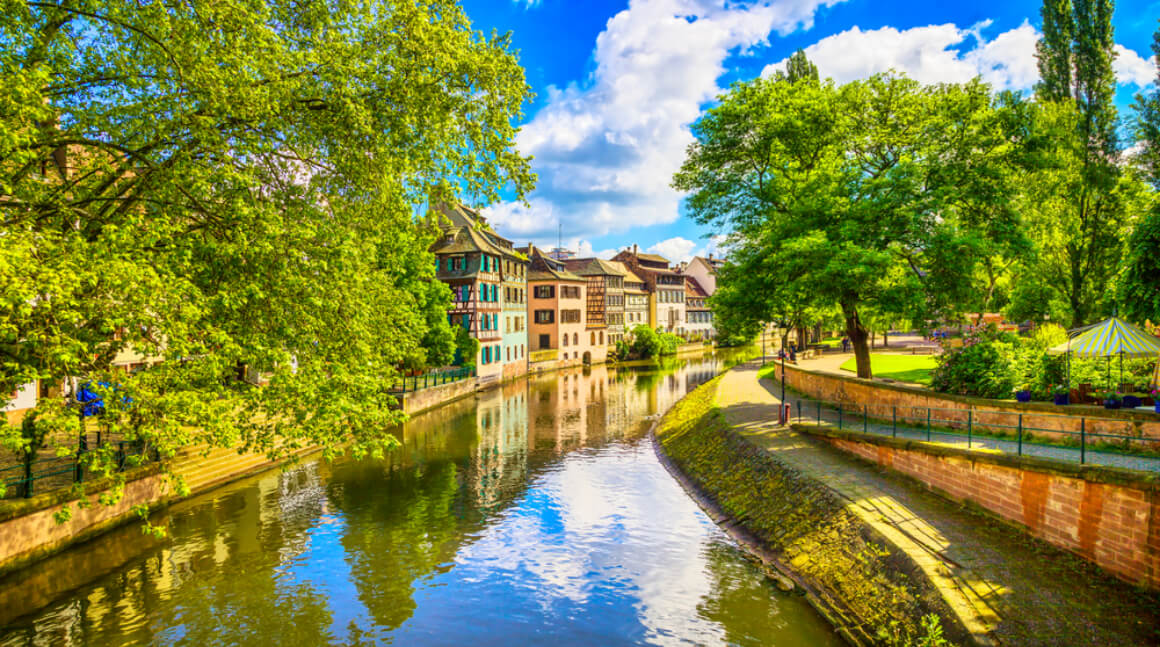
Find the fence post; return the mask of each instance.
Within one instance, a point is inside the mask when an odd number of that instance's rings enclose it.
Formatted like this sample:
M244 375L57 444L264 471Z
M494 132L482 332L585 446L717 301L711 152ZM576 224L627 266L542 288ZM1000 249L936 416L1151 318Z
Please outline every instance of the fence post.
M24 462L24 498L31 498L33 486L32 471L33 460L26 459Z
M928 406L927 427L927 442L931 442L931 410Z
M78 439L78 446L76 454L76 461L74 477L74 482L83 482L83 467L81 459L84 453L87 449L87 434L82 429L82 432Z
M968 409L968 449L972 448L971 447L973 427L973 409Z
M801 410L802 409L800 400L799 399L796 403L797 407L797 418L799 421L802 419L802 415Z
M892 406L892 437L896 438L897 434L897 406Z
M838 403L838 416L839 430L843 429L843 407L841 403Z
M863 433L868 433L868 405L864 405L863 418Z
M1086 418L1081 418L1081 435L1080 460L1081 464L1085 464L1086 444Z
M1019 414L1018 423L1018 454L1022 456L1023 432L1023 414Z

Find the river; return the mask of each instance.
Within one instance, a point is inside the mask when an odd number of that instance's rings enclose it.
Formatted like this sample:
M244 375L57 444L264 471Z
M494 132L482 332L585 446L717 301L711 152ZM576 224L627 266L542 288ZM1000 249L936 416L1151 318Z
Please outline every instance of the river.
M799 595L780 593L690 499L657 461L647 430L655 416L736 359L733 352L648 367L576 369L522 380L417 416L398 432L403 445L384 460L315 460L254 476L169 507L159 516L171 529L166 539L152 539L131 523L0 580L0 646L172 644L199 645L515 645L722 644L826 647L843 643Z

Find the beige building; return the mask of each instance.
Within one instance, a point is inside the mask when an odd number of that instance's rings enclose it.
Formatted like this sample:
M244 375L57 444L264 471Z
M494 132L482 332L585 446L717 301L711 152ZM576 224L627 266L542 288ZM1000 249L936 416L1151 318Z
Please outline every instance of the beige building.
M554 361L561 365L602 362L606 359L606 345L595 343L587 324L588 280L565 269L564 264L532 245L527 248L531 268L528 275L529 299L528 303L530 358L533 363Z

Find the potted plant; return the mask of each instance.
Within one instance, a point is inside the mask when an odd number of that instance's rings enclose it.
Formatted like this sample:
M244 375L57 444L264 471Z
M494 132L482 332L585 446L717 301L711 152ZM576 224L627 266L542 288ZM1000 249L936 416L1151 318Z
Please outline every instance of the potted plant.
M1029 388L1025 385L1017 388L1014 393L1015 397L1017 401L1023 403L1030 402L1031 398L1031 392Z
M1065 385L1060 384L1051 386L1051 391L1055 405L1064 406L1069 405L1069 397L1070 389Z
M1134 409L1142 405L1142 399L1134 393L1132 394L1124 394L1122 399L1124 408Z
M1113 391L1098 393L1097 397L1102 400L1105 408L1111 410L1120 409L1122 405L1122 396L1120 393Z
M1156 413L1160 414L1160 386L1154 386L1151 391L1151 395Z

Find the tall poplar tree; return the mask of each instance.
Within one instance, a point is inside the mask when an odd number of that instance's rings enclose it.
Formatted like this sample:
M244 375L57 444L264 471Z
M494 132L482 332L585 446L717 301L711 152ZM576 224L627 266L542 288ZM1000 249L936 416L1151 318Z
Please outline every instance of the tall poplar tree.
M1029 263L1027 281L1040 281L1057 295L1073 325L1081 325L1110 303L1111 283L1124 249L1122 232L1130 222L1134 188L1131 177L1123 177L1118 162L1120 147L1116 137L1115 78L1112 66L1114 58L1113 0L1045 0L1042 6L1043 36L1036 47L1041 80L1035 90L1042 108L1033 124L1039 144L1038 167L1031 173L1024 204L1031 233L1038 247Z

